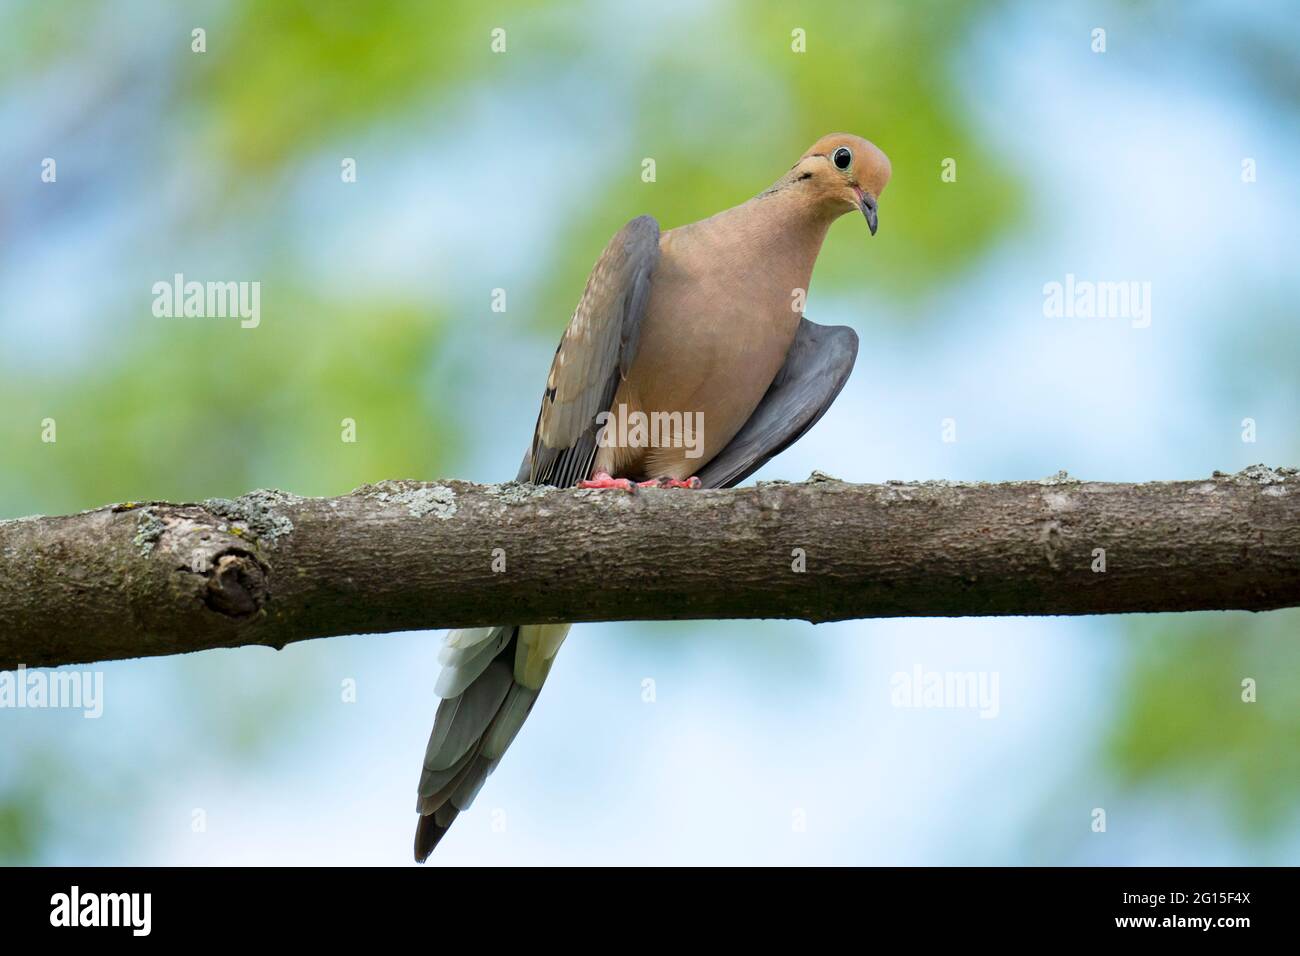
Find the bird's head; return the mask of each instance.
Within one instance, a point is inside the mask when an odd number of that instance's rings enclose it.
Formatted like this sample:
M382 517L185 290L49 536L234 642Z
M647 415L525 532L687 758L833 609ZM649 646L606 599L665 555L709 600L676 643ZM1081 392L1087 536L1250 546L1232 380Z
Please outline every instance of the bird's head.
M823 137L810 147L791 171L791 176L801 189L808 190L812 201L835 217L857 208L865 215L872 236L876 233L878 224L877 203L891 175L891 166L888 157L875 145L860 137L844 133L835 133Z

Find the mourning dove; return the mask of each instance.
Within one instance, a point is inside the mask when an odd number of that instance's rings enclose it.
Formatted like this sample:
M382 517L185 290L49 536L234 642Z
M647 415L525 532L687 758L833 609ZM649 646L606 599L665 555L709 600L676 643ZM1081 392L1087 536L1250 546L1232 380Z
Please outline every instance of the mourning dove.
M873 235L877 229L877 201L892 172L886 155L869 141L844 133L820 138L787 173L756 197L710 218L661 233L650 215L632 220L614 236L596 263L552 363L534 435L517 480L560 486L634 489L634 482L672 487L731 487L804 434L823 415L846 381L856 358L857 336L850 328L818 326L800 315L816 259L831 222L850 210L861 210ZM441 697L418 788L415 857L423 863L459 813L469 805L523 724L545 680L569 624L472 628L449 631L438 660L444 666L434 690ZM648 421L664 427L637 430Z

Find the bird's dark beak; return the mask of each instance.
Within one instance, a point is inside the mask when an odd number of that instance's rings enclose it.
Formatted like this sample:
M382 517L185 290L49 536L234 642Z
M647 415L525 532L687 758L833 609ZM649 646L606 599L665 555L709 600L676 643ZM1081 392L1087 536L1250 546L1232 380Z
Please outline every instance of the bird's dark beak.
M862 193L860 203L860 207L867 221L871 235L874 236L877 231L878 225L877 202L875 198L866 193Z

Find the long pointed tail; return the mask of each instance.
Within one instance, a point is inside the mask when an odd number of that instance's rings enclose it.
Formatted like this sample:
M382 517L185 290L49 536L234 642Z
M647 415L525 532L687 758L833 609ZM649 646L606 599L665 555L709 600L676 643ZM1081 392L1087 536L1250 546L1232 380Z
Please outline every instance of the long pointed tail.
M448 631L439 659L443 667L434 691L442 698L426 750L418 791L417 811L420 815L414 846L416 862L424 862L460 812L469 806L530 713L570 624L555 625L505 626Z

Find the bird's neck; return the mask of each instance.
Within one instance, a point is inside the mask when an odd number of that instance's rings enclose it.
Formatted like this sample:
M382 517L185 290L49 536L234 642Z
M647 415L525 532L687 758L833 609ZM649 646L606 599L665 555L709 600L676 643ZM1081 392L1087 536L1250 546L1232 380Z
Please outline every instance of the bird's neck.
M821 204L811 203L792 176L786 176L768 190L736 208L756 246L772 258L809 276L829 229L837 214L829 211Z

